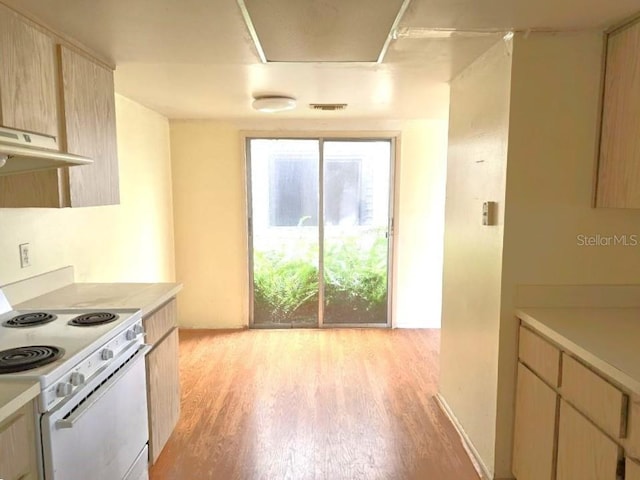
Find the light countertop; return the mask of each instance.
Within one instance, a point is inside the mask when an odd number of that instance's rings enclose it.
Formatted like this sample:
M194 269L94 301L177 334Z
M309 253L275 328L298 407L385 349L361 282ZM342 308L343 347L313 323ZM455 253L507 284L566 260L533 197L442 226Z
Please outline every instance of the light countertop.
M0 422L2 422L30 401L37 397L40 393L40 385L38 381L0 381Z
M527 308L516 311L516 315L526 324L566 350L602 372L634 394L640 395L640 308Z
M74 283L37 297L23 302L13 307L17 309L27 309L103 308L141 308L143 317L152 312L176 295L182 288L182 284L178 283Z

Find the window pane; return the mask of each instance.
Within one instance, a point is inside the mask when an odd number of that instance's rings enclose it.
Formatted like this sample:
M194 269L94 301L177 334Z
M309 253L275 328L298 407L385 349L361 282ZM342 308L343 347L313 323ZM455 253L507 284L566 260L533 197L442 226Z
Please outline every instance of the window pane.
M253 285L254 293L253 318L254 324L283 324L301 326L314 326L318 324L319 288L318 284L319 260L318 232L319 144L318 140L296 140L252 139L249 144L251 160L251 187L253 231Z
M325 294L324 319L325 324L356 323L387 324L387 306L388 244L387 235L389 208L391 145L389 141L325 141L324 146L325 227L324 232L324 290Z

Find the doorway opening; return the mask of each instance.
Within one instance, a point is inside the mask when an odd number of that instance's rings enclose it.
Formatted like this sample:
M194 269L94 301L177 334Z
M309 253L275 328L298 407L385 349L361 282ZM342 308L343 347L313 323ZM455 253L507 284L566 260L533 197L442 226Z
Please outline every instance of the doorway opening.
M248 196L250 288L250 326L259 327L390 326L391 245L394 156L395 139L271 138L246 138Z

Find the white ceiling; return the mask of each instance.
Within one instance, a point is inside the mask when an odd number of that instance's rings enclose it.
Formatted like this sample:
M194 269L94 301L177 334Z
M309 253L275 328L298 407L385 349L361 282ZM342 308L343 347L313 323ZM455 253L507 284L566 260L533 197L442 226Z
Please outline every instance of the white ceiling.
M371 0L325 1L257 0L240 0L239 2L246 11L251 27L255 29L267 61L306 62L376 62L379 57L394 23L402 7L403 0L388 0L376 3L376 8L370 8Z
M116 91L173 118L259 118L265 115L251 110L251 97L270 93L297 96L300 105L296 110L276 115L280 118L374 118L397 119L447 117L448 81L500 38L401 39L392 42L383 63L261 63L236 2L232 0L37 0L1 0L21 11L29 13L48 25L77 39L116 63ZM607 27L640 10L640 0L413 0L399 26L405 27L475 29L508 29L548 28L564 30ZM309 103L348 103L349 107L343 112L317 112L305 107ZM285 0L298 7L306 2L311 7L335 8L347 0ZM325 35L333 30L331 16L319 17L327 19L315 29ZM387 4L387 0L368 0L368 8ZM355 17L352 22L354 30L362 26Z

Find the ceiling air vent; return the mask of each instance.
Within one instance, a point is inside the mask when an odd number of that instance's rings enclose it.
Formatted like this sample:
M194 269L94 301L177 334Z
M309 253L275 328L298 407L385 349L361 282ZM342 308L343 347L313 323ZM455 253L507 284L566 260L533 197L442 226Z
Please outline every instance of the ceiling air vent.
M348 104L340 104L337 103L333 104L309 104L310 108L314 110L329 111L337 111L346 109L347 105Z

